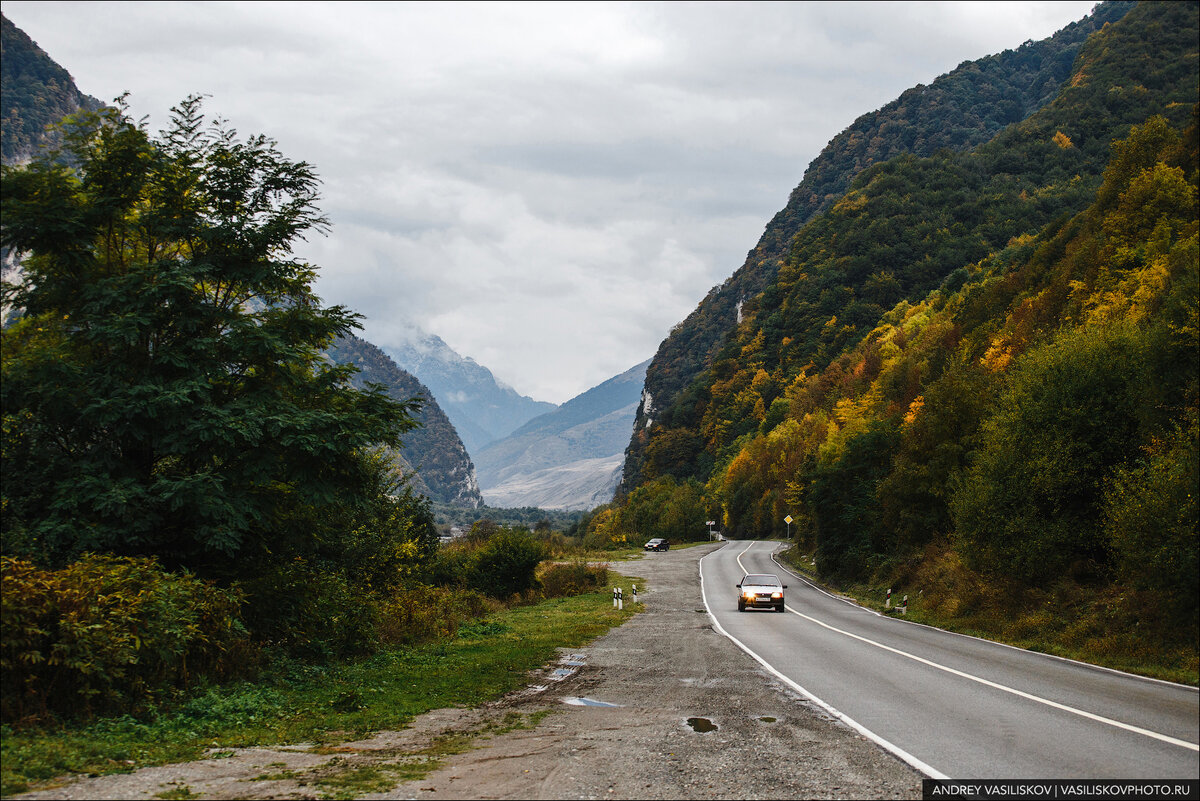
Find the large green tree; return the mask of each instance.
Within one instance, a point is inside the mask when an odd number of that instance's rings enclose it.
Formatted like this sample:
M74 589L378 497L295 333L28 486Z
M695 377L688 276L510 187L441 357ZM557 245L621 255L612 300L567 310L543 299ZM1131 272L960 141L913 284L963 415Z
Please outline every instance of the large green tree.
M23 311L23 319L3 332L3 550L55 565L86 551L160 555L165 562L231 578L268 563L330 551L332 533L379 516L363 504L378 504L393 496L373 492L384 464L377 446L399 447L399 435L412 427L412 403L394 402L377 389L355 391L348 382L355 368L333 365L321 355L334 338L357 327L357 315L340 306L324 307L312 291L315 269L294 256L294 244L327 225L317 206L318 179L310 164L289 160L263 135L242 139L222 122L207 122L196 96L174 108L170 126L155 136L129 118L125 106L68 118L62 151L3 173L3 244L23 254L24 282L4 288L5 302Z

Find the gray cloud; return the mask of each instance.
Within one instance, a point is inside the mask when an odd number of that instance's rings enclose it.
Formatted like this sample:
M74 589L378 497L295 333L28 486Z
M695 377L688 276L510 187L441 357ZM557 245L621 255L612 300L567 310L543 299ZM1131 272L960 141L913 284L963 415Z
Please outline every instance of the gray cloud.
M150 114L153 129L163 126L168 108L193 91L212 95L206 107L245 133L267 133L290 157L313 162L323 179L323 207L335 225L330 236L303 245L299 253L322 268L317 290L327 302L344 304L366 315L365 336L385 347L419 324L527 395L559 402L649 357L670 328L737 267L826 141L858 117L961 63L1044 36L1088 12L1092 3L631 3L578 4L200 3L34 3L9 0L4 12L72 73L83 91L106 99L129 89L134 115Z

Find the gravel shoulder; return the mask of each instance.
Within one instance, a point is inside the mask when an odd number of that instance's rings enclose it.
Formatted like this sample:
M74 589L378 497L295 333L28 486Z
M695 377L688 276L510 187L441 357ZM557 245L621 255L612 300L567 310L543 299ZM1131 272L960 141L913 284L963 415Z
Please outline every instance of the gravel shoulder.
M611 565L614 570L645 577L651 586L639 596L647 610L583 648L563 652L562 661L530 676L530 687L478 709L442 709L421 716L408 728L315 753L303 746L240 749L195 762L141 769L129 774L86 779L18 797L23 799L260 798L486 799L626 798L630 799L719 798L920 798L922 776L782 685L712 627L699 593L698 560L719 545L707 545L647 555L640 561ZM406 768L434 759L440 766L417 780L404 781ZM613 706L572 705L564 700L580 698Z

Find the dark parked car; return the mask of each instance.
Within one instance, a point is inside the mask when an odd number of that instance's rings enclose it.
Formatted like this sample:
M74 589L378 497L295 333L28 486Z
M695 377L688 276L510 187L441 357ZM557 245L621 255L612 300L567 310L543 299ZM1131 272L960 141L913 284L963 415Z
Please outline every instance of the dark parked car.
M646 551L665 551L669 550L669 543L664 538L652 538L643 546Z
M736 585L739 589L738 611L743 612L748 608L764 608L773 609L778 612L785 612L784 595L783 590L788 586L781 583L777 575L769 574L748 574Z

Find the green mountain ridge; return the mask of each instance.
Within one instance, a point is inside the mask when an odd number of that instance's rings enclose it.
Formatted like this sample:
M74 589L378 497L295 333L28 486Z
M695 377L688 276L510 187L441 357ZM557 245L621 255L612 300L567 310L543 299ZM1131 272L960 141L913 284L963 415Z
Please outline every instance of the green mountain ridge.
M81 92L68 72L54 61L6 17L0 16L0 118L0 159L5 164L13 164L29 160L41 147L57 145L61 140L54 132L47 132L47 127L56 124L65 116L81 109L95 111L104 106L102 102Z
M941 149L965 150L986 141L1008 124L1026 118L1050 101L1070 74L1074 59L1085 38L1106 24L1117 21L1136 4L1129 2L1100 3L1088 17L1067 26L1048 39L963 64L926 86L918 85L877 111L866 113L830 141L810 165L783 209L775 215L742 266L704 298L693 313L665 338L647 371L645 408L639 408L625 466L622 488L625 492L639 484L650 422L675 404L689 385L711 364L723 339L739 321L742 305L762 291L780 269L793 237L814 215L829 208L863 169L899 154L930 155Z

